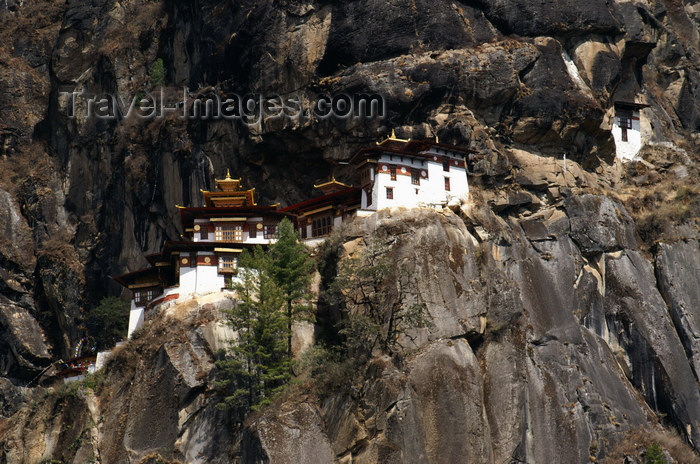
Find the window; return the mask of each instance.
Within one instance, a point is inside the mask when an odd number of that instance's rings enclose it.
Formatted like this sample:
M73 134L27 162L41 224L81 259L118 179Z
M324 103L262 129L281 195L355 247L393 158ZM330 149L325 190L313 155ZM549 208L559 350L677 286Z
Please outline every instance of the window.
M390 171L390 178L392 181L396 181L397 178L396 173L396 167L397 166L393 165L389 167Z
M146 293L146 301L149 301L153 299L154 293L152 289L148 289Z
M361 184L364 185L370 183L371 179L371 174L370 170L373 168L369 167L367 168L362 170L361 173Z
M450 166L449 160L444 160L443 163L443 171L448 172L449 172Z
M627 142L628 140L628 133L627 131L632 129L632 112L627 110L618 110L618 117L619 125L621 129L621 140Z
M274 225L265 225L264 228L264 238L267 239L273 239L275 238L276 230L276 226Z
M621 140L627 142L628 140L628 129L631 129L631 119L629 119L621 117L620 119L621 135Z
M236 270L237 266L237 256L220 256L219 259L219 272L232 272Z
M141 302L141 293L140 291L136 291L135 293L134 291L134 300L136 305L139 305Z
M372 192L370 189L366 189L365 191L367 200L367 206L369 207L372 203Z
M416 169L412 169L411 172L411 183L414 185L420 185L420 170Z
M257 236L257 228L258 224L250 224L249 229L249 238L256 238Z
M324 236L330 234L332 230L333 218L330 216L326 216L319 218L312 220L312 237L317 237Z
M450 179L449 177L445 177L444 179L444 183L445 189L446 191L450 191Z
M209 230L208 229L208 225L203 225L205 226L201 226L200 237L201 240L208 240L208 234Z
M386 198L389 199L393 199L393 188L391 187L387 187L386 190Z
M232 242L242 242L243 236L242 225L223 225L219 226L217 225L215 229L215 241Z

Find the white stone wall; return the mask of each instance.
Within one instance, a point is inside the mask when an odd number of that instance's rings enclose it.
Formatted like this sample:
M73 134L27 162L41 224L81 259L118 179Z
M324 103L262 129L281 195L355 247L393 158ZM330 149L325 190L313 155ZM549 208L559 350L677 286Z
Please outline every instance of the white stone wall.
M363 209L376 210L391 207L403 207L410 208L428 206L443 205L466 198L468 194L468 184L466 168L450 165L449 171L444 171L441 159L433 160L422 158L413 158L384 155L378 160L376 177L373 190L373 203L368 206L363 193ZM410 169L419 170L421 174L419 186L412 184ZM397 165L397 173L396 180L391 180L389 165ZM387 199L386 194L387 187L393 187L393 199ZM445 177L450 178L450 191L445 190ZM402 168L406 168L406 172L401 172Z
M134 300L132 298L131 305L130 313L127 338L131 338L133 332L137 329L143 324L144 320L144 315L145 307L136 307Z
M222 290L225 284L224 277L223 275L219 275L217 266L207 265L197 265L196 288L195 293L199 295L215 292L218 292Z
M626 161L634 158L642 147L642 142L640 122L640 111L632 111L632 128L627 130L627 136L628 140L626 142L622 140L622 129L620 126L620 118L615 115L612 131L613 136L615 141L617 158L618 157Z
M179 292L180 298L196 293L197 281L197 267L186 267L180 266L179 287Z

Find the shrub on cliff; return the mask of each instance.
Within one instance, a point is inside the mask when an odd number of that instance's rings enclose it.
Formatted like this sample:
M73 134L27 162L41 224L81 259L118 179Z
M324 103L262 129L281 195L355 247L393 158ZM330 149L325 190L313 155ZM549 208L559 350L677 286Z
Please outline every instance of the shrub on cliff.
M151 69L150 76L150 81L153 86L162 86L165 81L165 74L164 63L162 58L158 58L155 62Z
M373 235L366 240L362 250L340 262L337 276L330 286L329 297L344 309L342 318L339 324L339 333L344 339L344 347L350 353L356 356L368 355L375 347L391 353L400 348L402 337L409 336L409 329L427 326L429 322L425 312L426 305L412 283L410 273L405 262L396 262L392 252L394 244L390 238L383 238Z
M129 305L118 297L110 296L101 300L99 304L89 311L86 320L88 334L94 338L98 349L108 349L113 347L115 343L125 338L127 334L127 327L129 315Z
M425 303L412 281L413 277L406 263L397 260L394 252L395 242L391 237L372 235L364 240L362 248L350 253L345 251L339 236L327 242L321 252L325 259L320 259L326 268L321 270L326 276L327 290L323 296L325 301L338 308L339 318L332 327L328 326L319 343L304 353L299 361L299 369L310 379L321 394L332 391L364 373L375 350L397 356L402 350L401 343L411 336L411 329L430 326L432 323L428 317ZM349 255L339 260L344 253Z

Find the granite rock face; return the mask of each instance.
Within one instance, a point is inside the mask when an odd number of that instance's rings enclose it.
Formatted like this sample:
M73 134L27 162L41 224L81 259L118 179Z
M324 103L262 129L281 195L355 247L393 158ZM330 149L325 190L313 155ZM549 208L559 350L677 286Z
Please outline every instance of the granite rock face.
M652 106L644 112L652 142L678 144L692 152L698 119L697 14L672 2L649 3L488 1L468 2L425 1L271 2L205 0L199 3L134 1L124 5L100 0L76 0L68 2L14 2L3 5L0 19L13 39L0 47L9 66L0 71L0 161L4 175L0 187L9 192L31 230L30 262L40 253L49 237L56 237L69 264L56 278L71 287L84 283L86 290L77 301L53 290L54 259L44 259L30 279L38 291L26 296L39 311L55 314L40 322L57 346L56 353L67 354L81 337L81 311L95 305L101 297L121 291L109 277L145 265L144 254L159 250L163 240L178 238L176 205L199 205L201 189L212 188L212 179L229 168L259 193L259 201L288 204L310 197L312 185L332 174L350 181L351 170L339 162L396 128L401 137L434 137L474 149L473 172L492 188L511 184L509 153L522 151L534 153L547 163L565 153L588 173L607 177L614 169L614 144L609 132L613 102L641 97ZM143 121L122 117L99 119L86 116L89 95L119 94L125 101L163 86L167 101L182 101L184 86L193 95L249 94L295 96L307 111L301 118L261 119L251 125L236 121L166 118ZM320 120L310 110L320 94L380 94L385 100L384 118ZM164 76L152 71L162 61ZM534 202L520 194L520 205ZM520 185L537 191L540 185Z
M700 281L700 246L697 240L689 240L672 243L660 243L656 258L656 272L660 291L670 310L671 317L696 375L700 370L700 353L698 325L700 314L698 304L700 300L700 288L693 283Z
M679 238L646 244L623 201L628 184L667 182L669 192L692 182L698 166L700 115L699 15L697 5L672 0L639 2L358 0L346 1L184 1L0 1L0 23L7 39L0 44L0 386L0 405L13 426L0 428L7 463L55 458L64 461L136 462L160 452L183 462L275 461L446 462L583 462L603 456L632 429L661 422L698 447L698 255L697 218L686 218ZM164 240L179 238L177 205L201 205L200 189L210 189L227 168L256 192L258 203L292 204L312 195L312 185L332 175L352 183L352 169L343 163L355 152L395 130L400 137L433 138L470 148L471 201L458 212L385 212L349 228L348 241L379 230L398 237L393 253L409 266L430 314L431 327L413 330L400 360L377 355L364 382L320 400L301 396L277 404L238 430L215 408L212 390L213 355L225 330L219 325L192 326L191 320L131 343L107 372L108 396L56 393L32 411L31 381L54 360L70 357L85 334L85 312L106 295L123 291L110 277L146 265L145 255L159 250ZM190 96L259 95L296 97L307 111L299 118L261 118L249 124L215 119L88 117L85 97L72 95L118 94L126 100L161 88L171 103ZM615 101L644 101L645 160L621 168L610 132ZM316 118L310 109L321 94L379 94L386 102L383 118Z
M298 387L236 428L227 414L216 409L214 354L230 338L219 321L221 309L231 306L227 298L185 302L163 309L138 337L116 351L104 372L105 383L98 396L83 388L70 401L82 404L44 402L34 414L27 406L12 415L14 426L0 436L8 463L25 456L78 458L79 450L39 438L54 429L37 428L31 440L21 440L25 429L40 420L45 424L81 424L99 415L96 431L85 425L92 453L105 463L143 460L156 455L185 462L360 462L582 462L605 458L626 436L641 427L662 430L658 417L692 443L698 443L700 398L696 383L692 287L683 284L697 257L697 243L684 242L660 246L655 269L638 251L621 205L605 197L586 195L569 199L570 217L563 210L543 211L533 218L502 218L486 207L464 206L461 211L389 210L352 222L337 240L338 247L349 241L356 251L371 234L390 239L392 258L406 265L411 284L425 302L429 325L409 329L393 357L377 351L361 374L320 397ZM584 242L573 212L591 218ZM599 236L592 232L604 226L612 234ZM622 211L610 217L607 208Z

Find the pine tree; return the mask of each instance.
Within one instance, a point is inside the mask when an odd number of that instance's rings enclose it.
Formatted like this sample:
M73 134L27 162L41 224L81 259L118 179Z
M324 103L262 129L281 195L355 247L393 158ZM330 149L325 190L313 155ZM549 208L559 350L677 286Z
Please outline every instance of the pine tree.
M312 311L310 286L314 264L308 249L299 239L299 234L295 231L291 222L285 218L280 222L276 235L276 242L270 246L269 253L270 259L269 263L272 276L283 292L286 306L288 324L287 343L287 351L290 359L292 355L292 324L294 320L312 320Z
M238 298L234 307L229 313L229 324L237 334L237 339L232 344L227 357L217 363L224 380L217 382L217 386L229 392L220 407L224 409L237 409L243 416L249 410L257 408L268 403L286 384L290 377L290 368L291 360L287 353L286 340L288 321L284 310L285 306L284 294L269 271L269 257L259 247L253 254L243 253L239 261L241 281L235 286Z
M242 417L249 411L267 403L283 388L290 379L292 362L291 343L292 321L304 318L311 318L311 293L309 289L314 264L306 247L298 241L298 237L290 221L286 219L279 224L275 243L266 251L257 246L253 253L243 252L238 261L239 282L233 286L238 296L234 307L229 313L229 324L237 335L225 357L217 362L222 380L216 383L218 387L227 392L223 403L219 406L224 409L237 409Z

